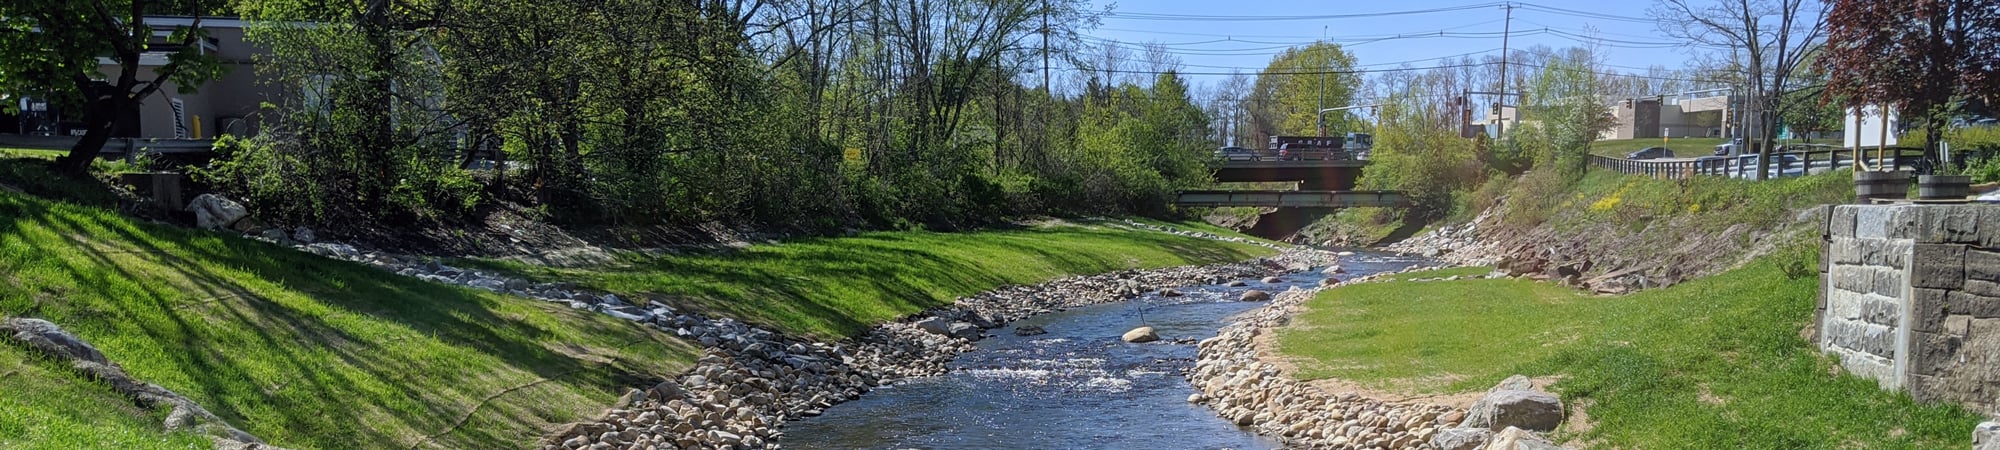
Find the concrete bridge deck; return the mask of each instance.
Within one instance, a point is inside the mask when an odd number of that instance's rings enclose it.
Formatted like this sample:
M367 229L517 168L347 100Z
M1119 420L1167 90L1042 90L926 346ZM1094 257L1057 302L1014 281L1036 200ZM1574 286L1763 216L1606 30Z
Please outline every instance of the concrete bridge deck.
M1302 190L1346 191L1354 188L1361 172L1371 162L1364 160L1331 160L1309 161L1226 161L1216 166L1214 175L1217 182L1270 182L1291 181L1300 182Z
M1178 194L1175 204L1186 207L1254 207L1309 208L1387 207L1400 207L1408 204L1408 199L1403 193L1396 191L1268 191L1246 190L1211 190L1207 191L1183 191Z

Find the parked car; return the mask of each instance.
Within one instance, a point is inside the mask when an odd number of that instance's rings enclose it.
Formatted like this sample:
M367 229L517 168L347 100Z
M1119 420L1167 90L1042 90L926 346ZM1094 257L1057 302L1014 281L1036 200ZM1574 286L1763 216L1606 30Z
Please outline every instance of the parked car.
M1229 147L1222 147L1215 152L1215 158L1219 160L1230 161L1254 161L1259 159L1257 153L1251 149L1231 146Z
M1676 156L1670 149L1663 147L1649 147L1631 153L1627 155L1627 159L1636 160L1646 160L1664 158L1672 158Z

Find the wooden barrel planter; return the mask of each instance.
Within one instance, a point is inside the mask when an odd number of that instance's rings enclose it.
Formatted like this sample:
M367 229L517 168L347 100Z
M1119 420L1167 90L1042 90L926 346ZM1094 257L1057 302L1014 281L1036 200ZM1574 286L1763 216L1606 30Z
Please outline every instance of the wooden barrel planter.
M1919 199L1930 200L1961 200L1969 196L1970 176L1964 175L1920 175L1918 179Z
M1866 204L1871 203L1876 199L1885 199L1900 200L1908 198L1908 193L1910 182L1910 172L1904 171L1877 172L1873 171L1856 171L1854 175L1856 198L1857 203Z

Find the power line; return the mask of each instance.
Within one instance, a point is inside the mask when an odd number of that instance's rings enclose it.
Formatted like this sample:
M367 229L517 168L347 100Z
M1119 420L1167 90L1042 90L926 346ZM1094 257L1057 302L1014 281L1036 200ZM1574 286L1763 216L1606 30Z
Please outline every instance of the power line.
M1106 18L1115 19L1165 21L1286 21L1366 18L1437 13L1488 8L1503 5L1499 2L1481 4L1416 10L1393 11L1366 13L1315 15L1258 16L1231 16L1130 12L1112 12L1105 14Z
M1473 63L1426 67L1391 68L1387 69L1332 70L1310 71L1260 71L1257 75L1336 75L1378 73L1413 71L1497 65L1498 62ZM1108 73L1158 75L1170 73L1180 75L1235 75L1241 72L1156 71L1113 69L1097 69L1074 67L1064 67L1064 69L1078 72L1095 73Z

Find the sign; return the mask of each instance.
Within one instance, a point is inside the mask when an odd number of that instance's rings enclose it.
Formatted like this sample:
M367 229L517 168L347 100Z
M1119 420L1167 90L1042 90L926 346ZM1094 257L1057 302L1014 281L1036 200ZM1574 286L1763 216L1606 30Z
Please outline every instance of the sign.
M1864 147L1875 147L1879 145L1893 146L1898 144L1898 137L1895 131L1900 121L1896 111L1889 109L1885 122L1881 106L1869 105L1860 109L1859 117L1857 117L1855 108L1848 108L1844 119L1843 140L1843 147L1849 148ZM1857 141L1857 128L1860 134Z
M183 100L176 98L170 100L170 104L174 127L174 139L188 139L190 134L186 122L186 118Z

